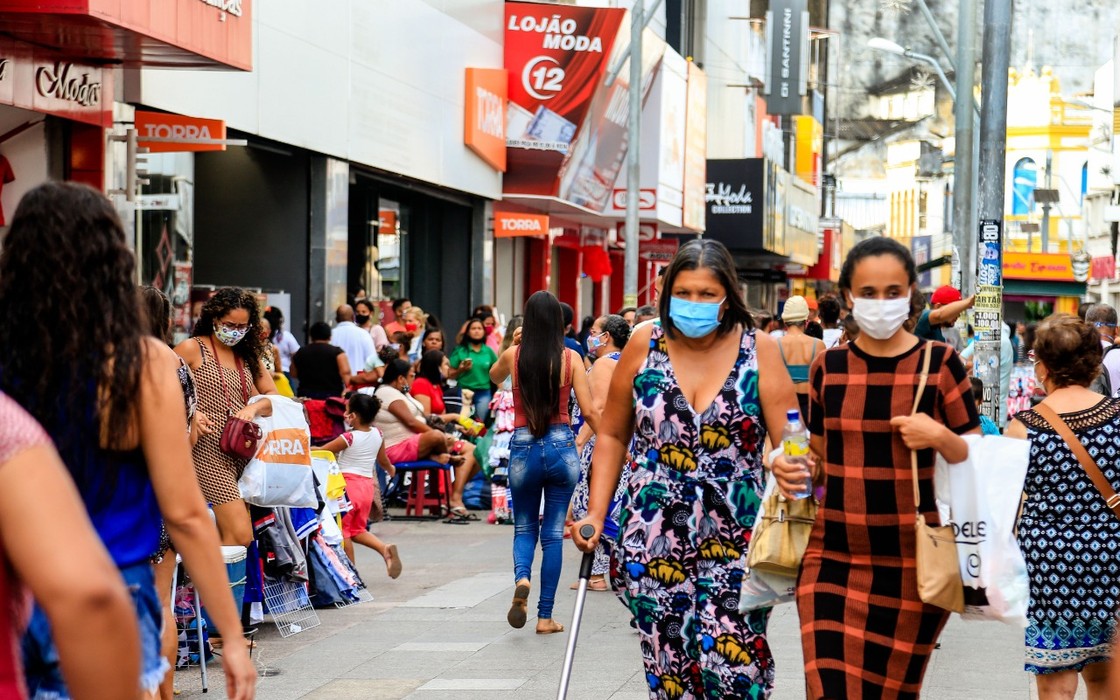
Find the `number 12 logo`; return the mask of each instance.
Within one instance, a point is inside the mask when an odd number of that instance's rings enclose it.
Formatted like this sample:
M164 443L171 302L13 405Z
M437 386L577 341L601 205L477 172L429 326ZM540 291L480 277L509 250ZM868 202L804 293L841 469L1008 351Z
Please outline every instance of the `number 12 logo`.
M547 100L554 97L562 91L563 82L566 75L556 59L545 56L539 56L528 62L525 67L522 74L522 83L527 93L534 98L540 100Z

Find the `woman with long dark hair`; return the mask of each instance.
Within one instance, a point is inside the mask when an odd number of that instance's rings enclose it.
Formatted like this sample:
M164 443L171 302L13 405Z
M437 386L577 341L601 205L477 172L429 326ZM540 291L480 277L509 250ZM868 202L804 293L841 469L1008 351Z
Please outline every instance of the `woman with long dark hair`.
M915 263L908 249L891 238L880 237L864 240L850 251L838 277L841 296L860 332L849 344L818 354L810 369L808 426L816 462L808 465L784 462L773 467L779 487L787 494L803 493L809 476L826 490L803 560L797 590L808 698L882 697L913 698L919 695L926 667L950 612L922 602L917 589L915 522L918 507L930 523L940 523L934 498L934 451L951 463L961 462L969 452L961 434L979 431L979 419L964 366L954 350L942 342L924 340L911 332L922 311ZM912 450L918 458L918 484L914 484L911 467ZM919 397L923 366L928 369L928 382Z
M536 630L539 635L564 631L551 617L562 564L563 525L579 475L579 459L569 422L568 401L573 389L587 424L594 430L598 425L599 413L592 402L581 358L573 351L565 348L563 314L558 300L549 292L537 291L526 302L523 326L513 334L514 347L507 349L489 371L489 380L498 385L512 375L515 415L515 430L510 445L510 483L514 504L515 531L513 552L516 589L507 620L515 628L522 628L526 623L532 564L538 540L542 549L541 584ZM542 496L544 501L544 514L540 517Z
M260 336L259 311L255 297L244 289L228 287L217 290L204 305L192 336L174 349L187 363L195 377L200 409L214 421L214 432L201 436L193 448L194 464L203 495L212 506L223 544L246 546L252 541L253 531L247 508L241 497L238 482L248 460L224 453L220 447L221 435L230 416L252 422L256 417L271 415L271 403L266 399L249 404L249 399L256 394L277 394L275 384L262 359L263 344Z
M773 338L756 329L742 298L733 257L721 243L708 239L687 242L670 263L659 300L660 320L633 332L614 371L592 461L588 518L573 525L573 539L583 552L595 550L628 450L635 456L631 476L621 505L620 531L614 547L613 585L635 616L651 697L768 697L774 682L774 663L766 638L769 609L740 614L737 607L749 540L763 490L763 457L766 438L779 445L787 410L798 408L792 385ZM597 534L586 541L578 532L583 523L594 525Z
M49 182L32 190L20 201L0 256L0 386L49 431L85 502L95 528L132 593L137 617L121 621L118 630L95 635L98 640L127 626L140 631L142 657L137 685L148 693L156 691L167 663L159 654L160 607L149 559L158 548L161 514L219 630L231 636L241 633L240 617L233 604L217 536L193 474L182 390L176 376L179 360L163 342L147 337L135 286L135 263L114 206L101 193L80 184ZM51 697L68 698L46 615L37 607L23 643L29 689ZM256 673L245 646L235 645L223 659L229 697L252 698ZM99 656L109 645L87 644L86 653ZM104 691L115 698L129 695Z

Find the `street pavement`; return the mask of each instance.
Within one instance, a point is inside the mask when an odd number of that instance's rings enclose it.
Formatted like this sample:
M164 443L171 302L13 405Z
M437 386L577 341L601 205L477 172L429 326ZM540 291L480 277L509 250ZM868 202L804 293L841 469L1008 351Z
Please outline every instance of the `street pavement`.
M284 639L266 618L253 655L261 675L256 696L261 700L336 700L340 698L432 700L443 699L555 698L567 635L536 636L533 616L523 630L511 630L505 619L512 592L511 526L489 525L483 520L466 525L392 521L374 526L375 534L399 546L405 572L395 581L388 579L378 554L358 546L358 567L376 600L344 609L319 610L320 625ZM965 623L954 617L942 638L942 648L933 655L922 698L937 700L1024 700L1035 696L1031 679L1022 670L1022 632L996 623ZM588 592L569 697L578 700L643 700L647 697L636 633L628 625L628 613L611 593ZM791 604L774 609L768 636L776 659L777 679L773 700L800 700L805 697L797 613ZM198 668L180 670L175 679L180 699L225 697L220 664L210 665L210 693L203 695ZM580 554L565 541L565 565L554 618L569 626L576 594L567 587L575 580ZM535 616L536 590L528 607Z

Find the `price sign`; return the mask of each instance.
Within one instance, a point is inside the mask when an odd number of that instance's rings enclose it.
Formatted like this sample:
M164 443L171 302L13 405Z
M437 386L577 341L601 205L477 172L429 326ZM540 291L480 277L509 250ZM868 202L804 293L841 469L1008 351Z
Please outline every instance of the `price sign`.
M998 330L1002 314L1002 288L997 286L982 284L978 289L973 310L973 325L976 331L983 332Z
M980 220L979 225L978 262L977 283L982 286L1002 286L1002 220Z

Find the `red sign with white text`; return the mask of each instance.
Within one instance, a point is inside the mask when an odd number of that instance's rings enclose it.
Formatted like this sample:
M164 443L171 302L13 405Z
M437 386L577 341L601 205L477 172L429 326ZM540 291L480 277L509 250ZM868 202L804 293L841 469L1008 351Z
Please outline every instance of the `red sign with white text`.
M185 141L196 140L225 139L226 135L225 121L220 120L206 119L138 110L135 113L135 127L138 134L139 146L147 148L152 152L182 152L221 151L226 149L225 144L180 143L145 140L152 138L170 138Z
M549 230L549 216L540 214L494 211L494 238L505 238L512 237L546 235Z

